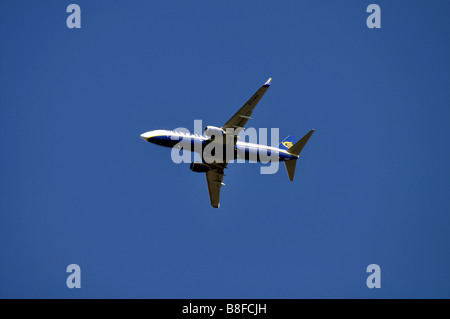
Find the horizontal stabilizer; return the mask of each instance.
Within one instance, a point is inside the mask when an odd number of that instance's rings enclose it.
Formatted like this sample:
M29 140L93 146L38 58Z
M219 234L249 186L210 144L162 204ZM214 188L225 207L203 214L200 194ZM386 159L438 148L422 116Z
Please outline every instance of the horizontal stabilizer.
M314 132L314 130L311 130L303 137L297 142L289 148L288 148L287 152L298 156L306 144L310 137ZM284 162L288 176L290 181L293 181L297 159L292 159Z
M309 139L312 134L313 134L315 130L313 129L310 131L303 137L291 147L287 150L288 152L292 154L299 155L305 145Z
M293 181L295 170L297 160L296 159L287 161L284 162L288 176L290 181Z

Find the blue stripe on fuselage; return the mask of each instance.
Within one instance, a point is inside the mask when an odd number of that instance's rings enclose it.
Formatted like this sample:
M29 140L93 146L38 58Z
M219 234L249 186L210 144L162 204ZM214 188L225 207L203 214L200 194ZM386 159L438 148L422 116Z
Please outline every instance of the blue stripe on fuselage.
M271 149L254 144L244 144L238 142L235 147L235 151L241 155L237 158L253 161L260 161L265 158L266 162L268 156L275 155L279 161L289 160L298 158L298 156L288 153L280 149ZM172 147L179 143L184 149L194 151L200 151L200 148L194 146L202 144L201 151L203 149L208 141L205 137L188 135L184 136L162 135L156 135L158 136L153 136L147 139L147 141L161 146Z

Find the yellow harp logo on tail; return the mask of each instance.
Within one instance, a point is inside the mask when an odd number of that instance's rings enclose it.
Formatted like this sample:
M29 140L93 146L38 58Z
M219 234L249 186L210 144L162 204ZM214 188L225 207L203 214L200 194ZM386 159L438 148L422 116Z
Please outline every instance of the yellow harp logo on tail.
M286 142L282 142L282 143L285 147L289 149L289 148L293 146L293 143L288 141L284 141Z

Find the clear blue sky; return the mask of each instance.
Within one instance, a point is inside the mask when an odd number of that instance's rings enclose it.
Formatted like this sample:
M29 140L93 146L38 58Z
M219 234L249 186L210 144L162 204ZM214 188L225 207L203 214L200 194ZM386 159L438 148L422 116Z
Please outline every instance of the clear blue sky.
M449 1L64 1L7 1L0 1L0 128L2 145L0 165L0 297L89 298L450 298L450 85ZM221 195L221 208L217 211L209 206L205 177L190 171L188 164L173 164L169 149L144 142L138 135L152 129L193 128L193 119L202 119L204 124L220 126L271 76L273 84L256 109L248 125L258 128L279 127L281 136L301 136L312 128L316 129L297 165L295 182L289 182L283 166L276 175L259 175L259 164L230 164ZM381 30L366 28L366 7L372 2L381 5ZM73 263L81 265L81 289L66 288L66 266ZM81 6L81 29L66 28L66 8L71 2ZM366 267L373 262L381 267L381 289L366 288Z

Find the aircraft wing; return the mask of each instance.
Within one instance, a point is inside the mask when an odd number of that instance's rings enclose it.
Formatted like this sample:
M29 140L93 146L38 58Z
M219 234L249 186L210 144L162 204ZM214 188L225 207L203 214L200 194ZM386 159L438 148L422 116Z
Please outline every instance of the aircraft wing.
M219 208L219 203L220 189L223 184L222 183L223 178L224 174L224 169L226 165L221 165L223 166L216 165L218 166L215 166L207 172L206 173L206 178L208 190L211 206L215 208Z
M270 86L271 82L271 78L269 78L264 85L260 87L254 95L221 127L225 132L227 128L231 128L237 130L236 136L242 128L243 129L256 105L267 90Z

